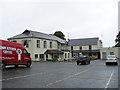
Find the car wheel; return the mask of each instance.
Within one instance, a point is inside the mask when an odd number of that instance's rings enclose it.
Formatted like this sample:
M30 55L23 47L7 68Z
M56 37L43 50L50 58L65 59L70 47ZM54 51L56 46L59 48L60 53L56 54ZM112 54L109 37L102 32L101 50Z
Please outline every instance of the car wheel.
M89 59L89 63L90 65L90 61Z
M106 64L107 65L108 65L107 61Z
M31 61L28 61L26 65L28 67L32 66L31 65Z
M3 61L1 66L3 71L4 68L5 70L6 65L5 61L4 63Z
M16 69L18 66L19 65L15 65Z

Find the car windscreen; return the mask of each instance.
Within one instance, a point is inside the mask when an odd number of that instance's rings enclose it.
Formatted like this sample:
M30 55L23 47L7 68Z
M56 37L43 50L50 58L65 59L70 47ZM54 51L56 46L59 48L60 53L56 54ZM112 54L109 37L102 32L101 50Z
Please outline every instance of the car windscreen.
M109 56L106 58L117 58L114 56Z
M77 59L87 59L87 57L80 57Z

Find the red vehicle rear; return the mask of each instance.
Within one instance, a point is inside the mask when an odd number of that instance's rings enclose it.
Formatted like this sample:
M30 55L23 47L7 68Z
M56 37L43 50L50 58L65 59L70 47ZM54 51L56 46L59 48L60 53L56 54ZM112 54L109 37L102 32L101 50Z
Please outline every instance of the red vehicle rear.
M32 62L31 61L30 53L27 52L27 51L22 44L8 41L2 40L0 40L0 61L2 61L2 64L1 65L3 70L6 66L7 65L16 65L14 66L23 65L27 65L25 66L30 67Z

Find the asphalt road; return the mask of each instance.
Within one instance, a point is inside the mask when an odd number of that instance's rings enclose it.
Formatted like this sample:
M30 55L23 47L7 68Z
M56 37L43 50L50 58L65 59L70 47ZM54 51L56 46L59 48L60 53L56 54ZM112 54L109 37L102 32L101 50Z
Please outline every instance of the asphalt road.
M91 61L91 64L89 65L77 65L76 62L33 62L31 68L27 68L23 66L17 67L19 68L9 67L2 71L2 76L3 80L0 80L1 83L2 81L2 87L5 88L118 88L118 66L114 65L109 65L107 66L105 65L103 60L94 60L96 61Z

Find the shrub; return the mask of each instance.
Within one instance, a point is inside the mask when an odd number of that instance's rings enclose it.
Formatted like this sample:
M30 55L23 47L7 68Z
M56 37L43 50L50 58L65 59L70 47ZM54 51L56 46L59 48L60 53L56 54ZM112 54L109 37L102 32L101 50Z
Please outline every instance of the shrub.
M47 59L47 61L52 61L52 59Z
M58 58L53 58L52 60L53 62L58 61Z
M93 60L97 59L97 58L90 56L92 57L88 57L88 59Z

